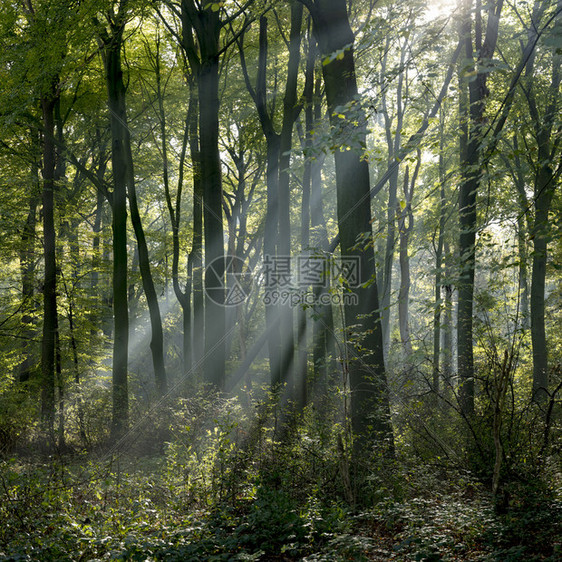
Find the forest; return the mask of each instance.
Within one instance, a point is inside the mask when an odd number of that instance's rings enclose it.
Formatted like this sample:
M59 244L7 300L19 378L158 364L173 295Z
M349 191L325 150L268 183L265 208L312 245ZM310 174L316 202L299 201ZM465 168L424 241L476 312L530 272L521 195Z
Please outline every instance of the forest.
M562 0L0 0L0 560L61 561L109 560L412 561L557 561L562 553Z

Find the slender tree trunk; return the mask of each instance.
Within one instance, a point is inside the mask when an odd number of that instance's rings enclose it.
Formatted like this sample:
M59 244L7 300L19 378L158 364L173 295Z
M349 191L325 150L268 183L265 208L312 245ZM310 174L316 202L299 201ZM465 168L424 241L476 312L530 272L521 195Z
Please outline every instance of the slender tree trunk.
M137 241L139 260L139 267L144 291L148 307L151 326L151 341L150 346L152 355L157 393L161 398L167 392L167 378L164 357L164 347L162 321L158 299L151 271L148 249L137 200L132 156L129 132L125 125L125 134L124 138L127 157L127 188L131 216L131 220Z
M404 177L403 191L404 199L404 207L397 205L397 214L399 218L399 235L400 239L399 252L399 258L401 277L400 283L398 315L399 317L399 327L403 353L405 362L407 362L412 354L412 346L409 325L409 305L411 280L410 275L409 240L413 227L412 199L421 163L421 152L418 148L417 161L416 166L410 182L409 175L409 170L407 167Z
M189 142L192 165L193 193L193 233L192 248L188 260L191 273L193 292L193 316L192 349L193 365L200 365L202 359L205 346L204 336L205 332L205 305L203 287L203 188L201 180L201 171L198 126L198 106L196 88L193 87L190 96L190 101L193 105L193 111L189 117Z
M453 288L451 284L450 252L448 243L445 240L444 245L445 275L446 279L444 287L444 305L442 325L443 342L441 352L443 360L442 367L442 376L448 388L451 387L451 383L453 366L453 321L452 317L453 307Z
M157 392L158 396L164 396L167 390L167 378L164 357L164 341L161 314L151 269L150 260L144 229L138 206L130 133L127 122L126 111L126 91L124 87L120 101L122 105L122 139L126 161L126 178L131 220L137 243L140 270L143 288L148 306L151 328L151 340L150 345ZM122 69L120 65L117 71L122 77ZM167 166L166 158L164 158L164 166Z
M100 277L100 269L102 256L100 251L101 239L102 225L104 213L104 194L101 189L97 189L96 196L96 206L94 218L93 231L90 286L90 293L94 301L91 306L92 310L90 314L92 345L94 342L94 338L100 325L99 313L100 305L103 305L100 293L99 281ZM105 151L101 145L101 136L99 130L95 133L100 152L96 175L99 181L103 181L107 165L107 161L105 155ZM105 314L103 312L101 320L101 324L103 328Z
M325 283L313 288L314 298L312 340L313 346L312 355L314 374L313 380L314 390L314 395L319 398L319 404L324 403L329 391L330 381L336 370L336 361L333 308L330 302L330 282L329 275ZM326 224L323 211L322 194L321 163L314 161L312 165L311 200L311 224L314 235L313 245L320 252L326 252L328 248L328 238ZM329 255L322 253L322 254L328 261Z
M112 120L119 120L119 127L112 127L112 135L114 147L118 140L119 146L119 165L123 165L123 171L119 171L120 181L124 180L126 187L125 199L128 195L132 223L137 243L139 266L143 288L148 305L151 328L151 341L150 346L152 355L157 394L162 397L167 389L167 380L164 359L164 347L162 323L158 299L151 271L147 242L138 206L130 134L127 122L126 97L126 87L123 81L123 73L120 54L125 24L124 12L121 11L112 27L112 33L106 44L106 51L107 65L111 64L111 74L108 70L105 75L108 83L109 101ZM124 11L124 3L119 8ZM113 163L115 179L115 160Z
M297 106L297 87L299 70L303 12L303 5L294 1L291 5L291 15L288 70L283 105L283 119L280 137L278 214L279 222L279 235L277 247L279 256L291 257L290 204L290 166L293 130L294 124L300 110ZM287 304L281 307L281 331L283 339L282 361L281 370L284 377L290 386L289 395L295 397L295 384L300 384L302 389L302 381L306 386L306 372L298 372L293 364L294 358L293 312L291 306ZM297 331L298 335L303 335L305 328L305 320L299 319ZM301 395L297 402L304 406Z
M102 308L102 331L106 341L114 341L113 332L114 325L113 284L113 266L112 268L111 279L108 274L107 283L109 287L104 286L101 292ZM102 244L101 255L102 263L107 264L112 263L112 256L113 238L111 243L105 241L102 236ZM102 213L102 231L105 231L106 225L111 227L113 237L113 204L111 200L110 207L110 213ZM111 199L114 197L112 193Z
M469 85L464 75L466 71L461 67L459 96L460 132L461 184L459 188L459 225L460 229L459 248L460 258L458 288L459 293L458 302L457 338L458 346L459 395L462 411L470 415L474 409L473 333L472 323L475 257L476 199L476 191L479 181L477 146L475 142L470 143L469 131L470 115L470 104L468 92ZM465 7L464 19L461 28L461 38L465 43L465 60L472 60L472 32L469 17L469 8Z
M129 315L133 320L135 324L139 317L138 309L140 293L137 288L139 273L139 256L138 245L135 245L133 252L128 279L128 295Z
M411 285L410 270L410 265L408 249L409 245L409 235L407 227L400 231L399 261L401 277L398 302L399 328L404 360L407 361L411 358L412 352L412 345L409 324L409 294Z
M225 339L224 276L225 272L222 207L222 174L219 150L219 79L220 37L223 24L219 12L210 0L205 0L199 4L191 0L184 0L181 7L182 29L182 45L196 78L199 106L199 145L198 172L203 198L203 209L205 252L205 283L204 370L205 380L221 390L225 388ZM194 306L196 319L199 308ZM194 293L198 289L194 282ZM194 325L194 335L198 327Z
M35 307L34 302L35 266L36 253L35 248L36 240L37 208L39 204L40 185L38 164L34 163L32 172L35 184L31 186L32 192L29 198L28 211L21 237L20 264L22 291L22 324L23 328L22 334L25 339L22 344L22 355L23 359L19 367L19 382L25 382L30 379L33 366L33 348L32 339L35 332L33 312Z
M56 159L54 110L56 102L54 90L50 95L42 98L41 102L44 131L43 146L43 166L42 170L43 182L42 200L43 204L43 238L44 260L43 311L43 329L41 362L42 384L42 416L44 425L50 444L54 446L55 397L57 318L56 275L56 235L54 219L54 200Z
M534 184L534 219L531 232L533 243L533 254L531 280L530 305L531 335L533 354L533 400L538 403L545 403L548 397L548 352L545 321L545 293L548 244L551 232L549 213L552 201L559 179L555 175L552 164L558 142L556 137L558 131L555 127L555 119L559 112L562 56L557 49L552 48L551 80L548 90L545 94L546 104L544 112L540 115L536 96L534 56L530 57L526 67L525 95L534 129L537 146L536 174ZM535 37L543 3L536 2L533 12L532 24L528 32L529 40ZM558 0L555 27L557 34L562 31L562 0Z
M435 291L435 298L433 324L433 344L432 389L435 394L438 394L440 390L440 367L441 345L441 328L442 306L442 266L443 244L443 237L444 235L440 229L438 243L436 254Z
M191 92L186 127L180 159L178 184L176 197L175 212L170 205L170 212L173 219L173 252L172 275L174 292L182 309L183 323L182 355L183 367L183 375L191 371L193 363L192 332L192 323L191 318L192 314L191 297L193 282L193 262L190 255L188 255L187 266L187 280L183 292L180 287L179 278L180 238L180 225L184 170L184 166L191 122L195 120L195 128L197 119L197 107L193 100L195 88L191 85Z
M248 152L244 131L240 131L237 140L238 145L236 149L232 147L227 148L236 168L236 178L233 182L234 198L228 218L229 237L228 244L228 255L238 258L239 262L231 261L231 267L241 274L246 273L237 268L238 264L246 261L246 255L245 246L247 238L247 218L250 201L253 197L257 183L260 179L260 165L255 171L251 170L251 156L246 156ZM244 310L244 303L239 303L229 316L229 331L238 323L238 331L239 357L243 362L246 357L246 322ZM247 189L248 179L253 173L254 177L248 194ZM233 339L229 337L229 350ZM225 203L225 210L229 207Z
M63 451L66 447L65 436L65 387L62 372L62 362L60 340L60 334L57 317L56 321L55 344L55 375L57 394L57 402L58 426L57 430L58 435L57 444L59 451Z
M123 435L128 425L128 352L129 330L128 292L127 281L128 273L127 252L127 168L128 162L125 135L126 112L125 107L125 89L121 66L121 51L123 26L118 23L112 31L112 37L104 38L104 56L112 141L112 165L113 183L112 206L113 256L113 296L114 330L112 379L113 396L112 437L115 440Z
M396 240L396 212L399 177L399 167L395 166L388 182L389 188L389 193L387 213L387 231L384 258L384 264L382 280L381 309L381 319L383 335L383 346L386 358L390 349L390 323L393 263ZM394 162L401 148L401 132L403 127L404 113L403 95L404 81L407 80L406 69L399 73L396 95L396 124L391 118L387 106L386 86L381 84L383 108L383 112L385 120L385 128L388 151L389 166ZM401 51L400 66L404 67L405 59L408 46L407 40ZM386 70L386 54L385 54L383 67L380 74L385 80ZM393 136L392 128L396 129Z
M546 402L548 395L548 354L545 323L545 289L548 239L550 228L548 216L555 185L552 170L548 164L542 164L535 186L535 212L533 232L533 253L530 300L531 310L531 336L533 352L533 394L534 400L540 403ZM541 157L539 149L539 159L545 162Z
M314 373L313 383L315 388L315 396L319 398L320 407L325 403L329 390L330 376L335 374L336 368L334 325L332 304L326 303L330 294L330 276L327 277L326 283L314 288L314 296L315 300L312 337L313 341L313 350L312 354ZM310 219L313 236L312 245L320 252L328 252L328 236L323 207L323 184L321 171L325 158L324 154L314 154L310 166ZM308 144L312 147L311 137L315 124L320 124L322 117L322 89L321 72L315 73L313 65L311 79L314 83L313 91L307 99L306 124ZM311 40L310 50L314 49L312 65L318 57L315 40Z
M218 143L218 113L220 105L218 91L220 49L219 44L222 25L219 12L210 0L199 2L184 0L181 5L182 34L181 44L195 79L197 94L197 118L192 114L189 129L189 140L193 172L194 194L194 217L192 250L188 260L188 269L192 270L193 284L193 360L195 365L203 364L205 380L221 390L224 386L225 372L225 320L223 279L225 266L224 261L222 203L222 175ZM203 270L203 235L205 240L205 274ZM191 101L196 104L191 90Z
M445 239L446 214L447 210L446 203L445 185L444 136L444 113L441 109L440 114L439 167L439 183L440 187L439 212L439 228L437 245L436 249L435 274L435 296L433 333L434 337L433 344L433 370L432 379L433 391L436 395L439 394L439 386L441 351L441 330L443 306L442 295L443 252Z
M72 355L72 363L73 367L76 398L76 407L78 419L80 437L83 445L87 445L81 383L77 333L75 322L75 290L80 288L82 260L80 254L79 231L81 220L75 217L65 224L61 231L60 239L66 237L68 245L68 259L71 269L72 292L68 287L65 276L61 271L59 285L63 286L67 307L68 333ZM59 388L59 448L65 448L64 435L64 381L62 373L58 372ZM57 359L58 371L61 371L61 359L60 338L57 338ZM74 182L81 182L81 175L75 175ZM73 193L78 193L80 188L77 184Z
M279 155L280 151L278 134L273 133L267 139L267 165L266 169L267 201L264 238L264 264L269 263L277 257L276 247L278 235L278 181ZM266 330L269 335L268 344L271 388L276 391L284 381L284 375L282 369L282 342L280 326L280 315L278 303L274 300L273 295L277 287L272 283L266 283L265 292L265 306Z
M76 329L74 319L74 300L73 296L68 289L67 285L63 278L65 293L68 303L68 314L69 332L72 355L72 361L74 373L74 382L76 386L77 400L77 410L79 426L79 433L81 441L84 447L88 445L85 422L81 386L80 368L78 352L78 345L76 335Z
M528 231L522 217L518 215L517 228L518 249L519 271L519 277L520 311L519 310L521 327L526 330L530 327L529 289L528 274L528 251L527 247Z
M266 270L265 303L266 329L268 336L271 388L276 392L287 382L292 361L293 331L292 323L289 319L290 310L280 306L276 294L281 290L286 290L282 269L290 257L290 223L287 216L289 191L288 175L284 175L281 181L283 188L282 205L280 201L280 163L282 156L282 146L291 146L288 136L292 131L293 120L289 112L290 106L286 104L281 135L275 131L274 120L269 110L266 84L268 56L268 18L262 15L259 24L259 52L258 67L255 90L251 84L242 47L240 51L241 61L247 87L255 102L263 133L266 140L266 161L267 203L264 238L264 262ZM293 52L289 77L295 72L295 56ZM284 156L284 166L288 168L288 162ZM289 83L286 90L286 98L288 95Z
M308 254L310 245L311 211L311 199L312 163L311 159L313 116L314 75L316 59L315 42L311 36L309 23L309 32L308 51L306 63L305 80L303 95L305 99L305 136L303 144L305 159L302 186L301 213L301 255ZM298 309L298 339L299 343L297 372L301 374L297 391L298 401L304 406L308 401L308 345L307 336L308 322L307 313L303 306Z
M163 180L166 200L172 228L172 283L175 296L179 303L182 310L182 374L186 374L192 369L191 336L191 311L192 263L188 256L188 268L185 289L181 289L179 276L181 211L184 177L184 169L191 124L195 122L195 131L197 127L197 99L193 80L189 77L190 96L178 169L178 181L175 200L175 205L172 201L168 165L168 145L166 119L166 114L164 104L164 93L162 89L160 65L160 38L158 37L154 59L154 68L156 76L161 148L163 159Z
M200 166L199 170L203 195L203 211L205 247L205 354L204 368L205 380L219 389L223 389L225 381L225 318L223 282L225 266L224 259L222 206L222 174L219 151L219 41L221 26L219 12L211 9L207 1L198 12L192 2L188 2L185 7L184 18L184 37L190 36L186 39L188 49L194 49L191 25L195 28L199 45L199 56L196 73L199 102L199 132ZM194 53L189 51L190 61L197 57Z
M520 156L517 134L513 135L514 163L513 176L518 198L519 210L517 217L517 236L518 246L519 268L520 321L521 327L526 330L530 327L529 291L528 272L528 249L527 244L530 228L529 212L530 208L525 189L525 179L523 171L523 167Z

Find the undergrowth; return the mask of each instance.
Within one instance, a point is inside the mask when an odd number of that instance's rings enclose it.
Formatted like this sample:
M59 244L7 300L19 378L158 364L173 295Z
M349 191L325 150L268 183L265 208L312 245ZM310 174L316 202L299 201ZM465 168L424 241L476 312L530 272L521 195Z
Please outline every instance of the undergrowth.
M349 492L345 486L346 455L345 430L336 423L310 414L282 445L276 438L278 429L266 407L249 420L235 400L202 406L200 401L180 402L166 420L153 424L146 443L139 439L124 451L78 453L40 458L22 456L0 460L0 560L76 561L89 560L187 561L214 560L302 560L309 561L372 560L436 561L471 560L502 561L559 560L562 555L561 541L562 502L555 486L546 486L541 481L505 483L510 497L501 510L483 482L461 468L422 461L398 449L396 460L375 459L363 488ZM166 435L158 448L153 445L156 435Z

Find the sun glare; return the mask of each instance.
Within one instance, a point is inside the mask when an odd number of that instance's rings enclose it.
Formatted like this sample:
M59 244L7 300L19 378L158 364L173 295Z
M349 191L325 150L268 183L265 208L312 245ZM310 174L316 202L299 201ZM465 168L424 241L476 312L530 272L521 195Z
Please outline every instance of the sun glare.
M458 4L457 0L428 0L426 6L425 17L428 22L440 19L446 19L452 16L457 8Z

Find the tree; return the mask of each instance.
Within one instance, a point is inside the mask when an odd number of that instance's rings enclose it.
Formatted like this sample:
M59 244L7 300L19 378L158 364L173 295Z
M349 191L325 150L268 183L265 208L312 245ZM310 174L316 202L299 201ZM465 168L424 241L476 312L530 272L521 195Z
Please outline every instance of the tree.
M46 33L52 42L52 51L48 57L35 52L37 63L44 65L42 75L37 67L34 72L40 76L37 86L41 117L42 159L41 173L42 177L43 251L44 267L43 298L43 326L41 353L42 403L42 413L44 425L50 444L54 446L54 433L56 370L56 350L58 334L57 291L57 274L55 212L55 200L54 195L57 183L61 178L61 155L56 143L56 136L62 137L62 124L55 114L60 105L61 85L60 75L67 46L66 33L67 29L64 14L66 6L58 5L51 10L46 6L30 3L23 6L31 35L35 39Z
M351 359L348 365L351 394L351 424L356 437L354 444L355 455L360 458L376 443L384 442L386 450L392 450L392 430L390 425L387 381L385 371L373 247L368 243L372 235L370 202L370 185L368 163L362 158L361 147L365 146L364 119L357 108L358 96L353 45L354 36L349 23L346 0L303 0L311 15L323 62L323 75L330 120L338 147L335 152L338 224L341 252L342 256L359 258L361 286L357 290L357 304L346 304L344 308L345 322L347 328L346 341ZM358 323L363 334L361 348L368 350L369 356L360 356L350 337L350 329ZM350 146L342 139L353 139L354 147Z
M160 51L161 39L158 33L155 43L155 52L151 54L151 63L154 69L156 82L157 114L160 126L160 137L163 169L162 174L162 179L164 186L166 203L170 217L172 232L172 282L175 295L182 309L183 317L183 342L182 349L183 373L188 373L192 369L193 357L192 349L191 300L193 265L193 259L191 255L188 259L188 276L185 289L181 289L179 272L180 258L180 233L184 179L184 171L189 139L193 137L196 148L192 150L192 163L198 158L195 152L197 148L197 99L192 77L188 75L190 91L189 102L178 167L179 171L178 176L175 201L173 203L170 185L170 164L168 156L168 142L167 121L164 100L166 80L163 85L161 70L161 55ZM197 174L194 170L193 182L197 183ZM151 45L147 43L147 50L151 50ZM194 198L201 197L198 192ZM198 201L194 206L201 206ZM199 236L201 231L198 229Z
M277 132L275 126L275 104L270 104L268 99L267 78L268 52L268 20L266 15L260 16L258 70L255 88L251 83L248 72L242 43L240 43L240 53L243 72L248 90L255 103L267 147L267 209L264 242L264 260L287 259L291 256L289 167L294 123L301 109L297 104L297 82L299 67L303 6L295 1L291 6L291 18L287 78L283 101L283 114L281 132ZM292 310L288 305L282 306L270 301L269 295L266 299L266 322L271 334L269 341L271 380L272 387L276 392L285 382L291 384L290 373L293 363L293 349L294 343ZM266 292L273 294L277 288L272 286L266 286ZM279 331L275 326L279 315ZM278 92L274 91L274 96L278 97Z
M182 25L181 46L185 53L197 82L199 113L199 170L203 196L203 211L205 254L205 359L204 363L205 379L221 390L225 385L225 327L224 292L221 280L225 272L223 237L222 200L222 175L219 151L219 60L223 50L220 45L221 31L232 19L221 20L221 5L207 0L200 5L192 0L187 0L181 4L181 17Z
M541 114L540 102L537 95L536 52L527 60L522 88L527 103L537 149L537 157L532 167L535 171L533 181L533 195L534 217L530 234L533 241L533 245L530 302L531 332L533 351L533 395L535 402L544 403L548 396L548 352L545 325L545 287L548 245L550 233L549 211L562 169L553 167L552 163L558 149L559 139L556 129L556 119L560 106L561 65L562 59L558 49L554 46L550 51L550 83L541 95L545 101ZM536 42L540 20L544 7L541 2L536 2L533 9L530 25L527 31L529 42ZM552 34L555 38L560 35L562 28L562 2L558 1L556 5L556 17Z
M316 68L319 57L316 41L309 22L309 35L304 94L305 100L305 154L307 158L303 175L303 195L302 244L303 252L310 244L315 252L327 253L329 248L328 233L324 211L322 169L327 155L314 144L314 131L322 127L322 105L323 97L321 72ZM331 304L324 304L329 295L329 277L325 283L314 288L315 305L313 309L312 354L314 376L313 381L314 393L323 402L329 391L329 375L334 375L335 367L335 342L333 312Z
M100 40L102 44L105 68L112 137L112 169L114 181L114 188L112 197L114 248L114 283L113 288L115 331L114 358L113 372L114 376L114 409L113 430L115 436L119 436L124 430L127 424L128 394L127 383L128 333L127 276L127 236L126 229L127 219L126 200L129 199L131 220L137 241L139 267L150 316L152 336L150 345L152 354L157 391L160 396L164 395L167 389L167 380L164 362L164 352L162 323L158 300L151 271L147 244L138 206L130 134L127 122L126 92L121 61L121 51L123 44L123 36L128 16L128 2L124 0L117 5L117 13L113 4L106 16L109 31L99 26Z
M395 161L400 164L398 157L402 143L402 135L408 102L408 76L406 58L412 46L409 34L405 34L405 38L399 41L400 59L398 65L398 75L396 89L395 112L391 115L387 93L388 87L387 83L389 74L388 63L388 54L390 50L392 35L388 34L386 39L383 59L380 72L381 107L384 120L388 159L389 166ZM396 211L398 200L399 166L394 166L388 181L389 190L388 199L386 233L386 241L384 253L384 265L380 281L380 292L381 316L385 357L387 357L390 346L390 328L392 277L394 257L396 242ZM407 19L414 17L411 8ZM392 19L396 19L396 15L391 12ZM398 302L404 306L404 302Z
M119 437L127 430L128 420L128 359L129 321L127 279L128 275L127 254L127 148L128 136L125 97L126 92L121 64L121 51L127 11L126 2L121 2L116 13L113 6L107 14L109 28L109 32L99 26L101 37L110 116L112 143L112 163L113 189L111 197L113 242L113 287L114 335L112 372L113 376L113 403L112 432L114 439Z
M460 33L461 41L464 45L464 62L461 69L460 83L461 93L461 126L460 149L461 158L460 165L462 179L459 189L459 224L460 228L459 251L460 261L458 287L458 320L457 324L458 352L458 369L460 381L459 397L463 411L467 416L474 412L473 310L475 261L475 247L477 223L476 203L477 195L482 178L481 164L485 122L485 101L488 96L487 80L498 37L499 22L504 0L489 3L487 8L488 14L485 35L482 28L482 8L478 0L475 9L474 35L471 17L472 11L472 0L464 0Z
M439 136L439 168L438 172L439 190L439 220L437 244L435 250L435 265L436 269L435 278L435 306L433 324L433 366L432 381L433 391L439 394L441 346L442 310L443 312L442 299L443 257L445 242L445 230L447 219L447 207L446 184L445 166L444 111L442 110L439 116L440 121Z
M413 224L414 220L412 208L413 195L421 164L421 152L418 148L417 155L417 159L411 179L409 173L409 167L407 166L404 176L403 183L403 193L404 199L400 202L396 202L396 213L398 217L399 239L400 284L399 295L399 328L401 341L403 348L403 354L407 361L412 354L412 345L409 324L409 307L411 282L410 267L409 244L410 235L413 229Z

